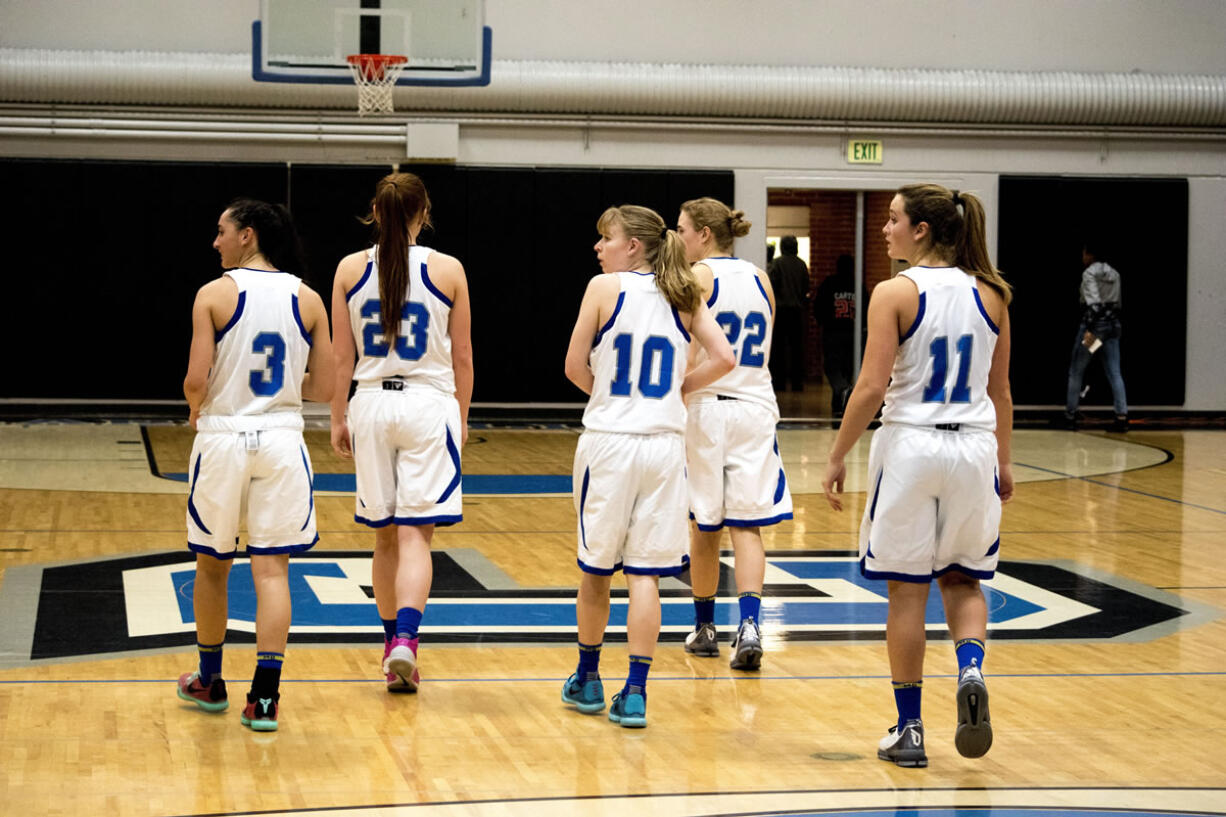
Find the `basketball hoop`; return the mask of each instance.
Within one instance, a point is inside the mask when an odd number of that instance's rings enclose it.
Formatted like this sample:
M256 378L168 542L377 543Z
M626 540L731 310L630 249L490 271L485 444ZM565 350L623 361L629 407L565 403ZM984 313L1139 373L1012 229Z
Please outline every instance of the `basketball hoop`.
M396 80L408 64L408 57L403 55L373 54L356 54L345 57L352 71L358 91L358 113L363 116L375 113L389 113L393 111L393 92Z

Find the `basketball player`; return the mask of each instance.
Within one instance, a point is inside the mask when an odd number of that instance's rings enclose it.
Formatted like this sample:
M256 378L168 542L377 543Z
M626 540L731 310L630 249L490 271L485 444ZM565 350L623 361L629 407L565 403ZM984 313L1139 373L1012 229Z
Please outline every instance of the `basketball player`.
M467 438L467 422L473 383L469 293L464 269L457 259L416 243L422 229L430 225L430 199L421 178L409 173L393 173L378 181L368 221L376 226L377 246L348 255L338 264L333 291L337 384L331 411L332 446L341 457L354 458L357 484L355 520L376 530L372 570L376 606L385 631L382 669L389 692L416 692L420 678L417 666L418 632L432 582L431 542L435 526L452 525L462 520L461 449ZM358 381L351 401L348 396L351 380Z
M227 585L245 510L248 551L257 598L256 631L257 665L240 723L260 732L278 729L280 675L291 619L288 554L308 550L317 540L311 464L302 436L301 400L329 401L335 381L327 315L321 297L287 270L304 271L301 248L288 211L282 206L242 198L232 203L221 215L214 245L226 273L199 289L193 308L193 333L184 390L196 434L189 464L190 490L187 506L188 546L197 554L193 598L200 660L198 670L179 677L178 696L210 712L223 712L229 704L220 665L228 618Z
M737 363L733 371L698 392L689 400L686 440L690 512L694 520L690 549L690 567L695 609L695 631L686 637L685 651L701 656L719 655L714 613L719 577L719 545L723 528L727 526L734 551L740 623L732 644L731 668L743 670L759 670L762 653L759 625L765 563L760 527L792 518L792 505L774 433L780 415L768 368L775 299L768 276L749 262L731 256L735 238L747 235L751 226L741 211L733 211L717 200L702 197L682 204L677 229L702 290L702 298L731 343Z
M980 581L992 578L997 564L1001 503L1012 497L1011 442L1012 401L1008 377L1010 333L1008 309L1012 291L988 258L983 205L977 197L933 185L912 185L901 188L892 200L884 233L889 257L909 261L911 268L875 287L868 312L868 335L861 371L830 454L823 483L831 507L841 510L846 457L885 399L881 428L873 435L869 460L869 487L859 544L861 572L867 578L888 581L887 644L898 717L880 744L877 757L905 766L927 766L921 710L926 604L931 580L937 579L958 661L956 749L965 757L982 757L993 743L987 692L982 672L987 612Z
M606 707L598 669L601 645L608 620L611 576L620 569L625 575L629 593L627 627L630 663L627 681L610 705L608 719L625 727L646 727L646 682L661 624L658 577L679 574L686 566L685 397L733 369L732 349L704 304L680 239L653 210L626 204L606 210L596 224L601 237L594 247L603 273L589 281L566 355L566 376L590 396L574 461L574 498L578 524L578 564L582 572L577 601L579 664L563 687L562 700L589 714ZM686 366L691 335L703 346L708 358L687 375Z

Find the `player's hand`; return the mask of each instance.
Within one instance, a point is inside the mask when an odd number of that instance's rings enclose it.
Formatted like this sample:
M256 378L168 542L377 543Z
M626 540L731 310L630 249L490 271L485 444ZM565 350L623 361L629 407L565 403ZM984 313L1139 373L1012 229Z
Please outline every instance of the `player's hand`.
M197 423L199 416L199 409L191 409L189 416L189 425L193 430L197 430Z
M1007 463L998 467L999 496L1002 503L1008 502L1012 499L1014 492L1014 484L1011 463Z
M333 450L341 457L347 459L353 459L350 436L346 421L339 422L333 422L331 426L331 442Z
M465 446L469 437L469 429L467 423L465 423L462 428L461 437L461 449Z
M846 473L846 467L842 460L836 461L832 460L828 462L823 480L823 487L826 499L833 510L840 511L844 508L841 496L843 492Z

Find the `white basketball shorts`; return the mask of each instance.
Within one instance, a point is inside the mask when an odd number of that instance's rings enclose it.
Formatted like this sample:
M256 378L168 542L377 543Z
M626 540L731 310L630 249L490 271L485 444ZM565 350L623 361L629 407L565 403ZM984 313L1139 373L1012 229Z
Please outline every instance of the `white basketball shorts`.
M887 423L872 435L869 462L869 493L861 526L859 550L862 574L867 578L923 582L955 570L975 578L991 579L997 567L1001 510L997 477L997 445L994 433L983 430L951 431Z
M256 431L203 431L196 434L189 464L190 487L186 518L189 549L224 559L233 558L237 549L239 531L245 517L247 532L247 553L257 555L300 552L308 549L318 540L312 488L314 472L300 431L292 429L267 429Z
M701 531L716 531L725 526L752 527L771 525L793 517L792 501L777 446L775 417L767 408L749 401L708 398L690 403L686 438L687 470L690 512Z
M385 391L381 380L359 385L349 405L348 420L356 474L355 521L377 528L389 525L450 525L462 521L462 478L460 448L462 440L458 402L455 397L428 386L397 383L398 389Z
M574 461L574 501L578 522L578 564L583 571L606 576L620 570L628 574L677 575L688 565L688 529L686 517L685 453L683 436L677 433L639 434L586 431L579 438Z

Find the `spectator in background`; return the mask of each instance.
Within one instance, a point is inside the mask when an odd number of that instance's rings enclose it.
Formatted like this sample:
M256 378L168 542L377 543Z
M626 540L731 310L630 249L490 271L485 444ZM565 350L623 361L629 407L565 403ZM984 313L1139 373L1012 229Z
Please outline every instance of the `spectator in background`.
M816 293L814 301L814 316L822 330L823 369L832 391L832 416L841 417L852 385L853 337L856 319L856 305L853 256L843 254L837 258L835 273L823 280Z
M1120 275L1112 266L1099 258L1100 249L1088 241L1082 252L1082 262L1086 265L1081 277L1080 296L1082 315L1072 353L1068 376L1067 396L1064 424L1066 428L1075 428L1085 371L1094 352L1101 348L1103 363L1112 393L1115 419L1110 430L1121 432L1128 431L1127 401L1120 366L1120 339L1122 332L1122 305Z
M772 341L773 352L769 364L775 391L784 391L789 380L793 391L803 391L805 374L804 357L804 313L810 286L808 267L798 256L798 244L795 235L784 235L780 241L780 256L770 263L768 273L776 299L776 313Z

